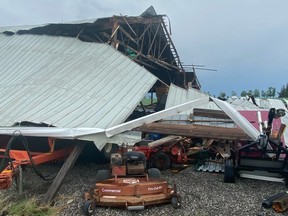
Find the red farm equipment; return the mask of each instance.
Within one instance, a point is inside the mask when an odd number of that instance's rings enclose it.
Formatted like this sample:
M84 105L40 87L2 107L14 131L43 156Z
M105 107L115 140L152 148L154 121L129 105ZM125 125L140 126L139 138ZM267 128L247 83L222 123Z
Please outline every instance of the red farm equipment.
M184 137L176 136L168 136L161 139L154 141L148 140L137 143L132 147L126 147L120 148L120 151L127 151L131 150L136 151L143 152L147 159L147 166L151 168L156 168L160 170L165 170L170 168L174 164L184 164L189 163L194 161L192 156L195 151L200 149L196 147L197 143L197 139L192 139Z

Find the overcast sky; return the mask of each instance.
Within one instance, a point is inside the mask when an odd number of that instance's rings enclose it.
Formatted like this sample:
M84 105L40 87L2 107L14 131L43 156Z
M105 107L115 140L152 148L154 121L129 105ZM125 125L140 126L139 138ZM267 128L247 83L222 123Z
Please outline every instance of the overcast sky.
M252 90L257 89L266 91L270 87L274 87L279 91L282 86L288 84L288 0L282 0L0 0L0 26L28 25L71 21L107 17L114 15L139 15L152 5L158 14L164 14L169 17L172 29L172 38L182 62L186 65L203 65L207 68L215 69L218 71L196 70L197 75L204 92L209 92L217 97L221 91L230 96L232 91L238 92L238 97L242 90Z

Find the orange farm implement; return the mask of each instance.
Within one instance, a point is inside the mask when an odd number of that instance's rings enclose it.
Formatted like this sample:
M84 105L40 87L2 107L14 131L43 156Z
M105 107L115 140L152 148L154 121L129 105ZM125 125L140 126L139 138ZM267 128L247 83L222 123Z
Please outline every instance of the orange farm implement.
M130 151L123 154L117 153L112 154L110 162L111 170L99 170L96 176L96 183L94 188L89 192L85 192L85 201L82 208L85 215L90 216L94 214L96 206L106 206L123 207L129 210L141 210L145 208L145 206L154 205L164 203L171 203L174 208L179 208L181 205L181 199L176 190L176 186L170 187L166 181L161 179L161 172L155 168L151 168L146 171L146 158L143 152Z
M0 148L0 184L0 189L7 189L11 187L14 178L15 178L20 194L22 193L22 166L31 165L36 173L41 177L45 179L45 178L37 168L36 165L42 164L50 161L63 159L68 156L72 149L66 147L55 150L55 139L51 138L47 138L48 152L38 152L30 151L28 143L26 137L19 135L13 135L7 143L1 143ZM14 149L14 144L18 144L16 146Z

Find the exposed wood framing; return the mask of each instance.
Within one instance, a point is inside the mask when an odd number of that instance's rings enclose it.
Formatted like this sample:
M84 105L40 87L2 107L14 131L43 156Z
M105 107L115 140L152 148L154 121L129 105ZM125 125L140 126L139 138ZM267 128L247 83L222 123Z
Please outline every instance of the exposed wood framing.
M140 55L166 69L171 70L171 67L177 71L183 72L184 71L175 48L170 36L169 36L162 16L158 16L147 18L139 17L135 18L120 16L122 17L114 16L113 19L114 24L113 26L114 28L116 21L120 28L121 32L125 37L122 36L121 45L130 49L134 51L138 55ZM143 30L138 33L133 27L132 24L136 24L144 26L144 32ZM165 59L162 59L162 54L169 49L168 48L172 51L171 55L169 60L166 55ZM143 52L144 41L148 42L148 50L147 48L144 54ZM137 45L137 50L130 45L130 40ZM161 45L164 41L166 44ZM151 27L153 23L153 28ZM175 58L178 58L176 61ZM137 34L141 33L141 35Z
M163 17L161 17L162 21L162 26L164 30L165 34L165 35L167 38L168 43L172 52L174 55L174 61L170 63L172 63L173 64L175 60L176 63L180 68L183 73L184 71L183 67L180 61L180 59L175 47L173 42L166 27L166 25L164 21Z
M117 32L120 26L116 24L118 23L116 22L114 22L112 30L112 33L108 42L109 43L110 41L111 46L115 48L118 48L116 47L117 45L117 41L116 43L117 39Z
M133 32L134 36L138 36L137 35L129 23L125 18L125 17L121 15L122 18L125 22L132 32Z
M119 27L120 29L123 34L138 46L139 45L137 41L123 28L120 26Z
M205 139L203 142L203 148L205 149L209 149L212 144L214 141L214 139Z
M33 28L29 30L21 30L17 32L20 34L34 34L75 37L86 42L96 42L107 43L127 56L132 55L134 61L148 69L153 74L168 85L172 83L178 86L186 88L188 87L188 82L193 84L191 86L199 89L200 85L196 75L191 76L186 73L183 67L175 47L170 36L170 32L166 29L171 26L166 24L167 20L165 15L150 14L148 13L144 16L116 16L98 19L92 23L86 23L86 22L74 24L50 24L46 26ZM158 81L154 86L161 86Z
M148 53L149 55L154 44L156 38L159 31L160 24L159 26L158 24L156 31L152 40L148 49ZM153 56L155 56L155 53L152 53ZM155 45L154 47L156 47Z

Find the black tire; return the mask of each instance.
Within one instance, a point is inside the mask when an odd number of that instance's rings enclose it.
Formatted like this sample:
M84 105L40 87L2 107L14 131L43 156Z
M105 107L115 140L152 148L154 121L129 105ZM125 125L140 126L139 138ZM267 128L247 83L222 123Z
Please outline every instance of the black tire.
M235 183L235 171L234 167L233 162L231 159L227 159L225 162L224 178L224 182L227 183Z
M109 179L112 177L111 174L112 173L108 170L100 170L97 172L96 179L96 183Z
M86 200L88 201L85 201L82 207L82 210L85 216L92 216L94 214L95 210L95 208L92 201L90 200Z
M147 170L147 171L149 178L160 179L161 179L161 173L159 169L155 168L151 168Z
M134 158L132 157L139 158L139 161L142 161L145 165L146 167L146 157L144 153L140 151L128 151L130 152L125 152L123 155L124 158L128 159L128 162L131 158L132 159Z
M153 167L158 169L162 171L169 169L171 166L171 161L169 155L163 152L158 152L154 155L153 162Z
M113 153L117 153L119 148L120 147L116 144L112 143L106 143L102 150L101 151L106 159L110 161L111 155Z
M181 207L181 201L180 197L173 196L171 199L171 204L174 209L177 209Z

